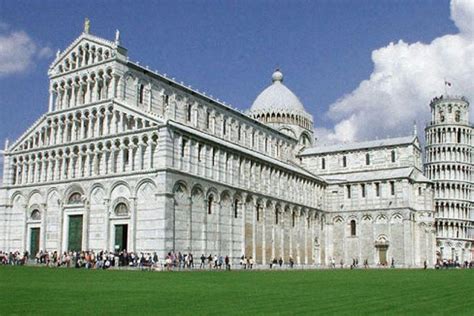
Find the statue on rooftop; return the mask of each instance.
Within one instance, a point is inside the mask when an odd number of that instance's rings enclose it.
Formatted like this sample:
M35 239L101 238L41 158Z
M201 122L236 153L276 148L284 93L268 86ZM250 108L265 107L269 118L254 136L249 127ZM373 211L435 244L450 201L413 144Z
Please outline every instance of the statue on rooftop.
M89 34L90 30L90 22L89 18L85 18L84 27L84 33Z

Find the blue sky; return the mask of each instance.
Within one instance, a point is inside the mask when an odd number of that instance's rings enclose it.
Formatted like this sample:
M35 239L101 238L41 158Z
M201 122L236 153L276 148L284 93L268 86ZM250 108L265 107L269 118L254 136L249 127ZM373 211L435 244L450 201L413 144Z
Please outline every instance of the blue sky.
M1 109L0 140L17 138L47 109L48 95L47 91L48 83L47 70L57 49L64 49L81 33L85 16L91 19L91 33L112 40L116 29L120 29L122 44L128 48L130 58L215 96L241 109L248 108L260 91L270 83L271 73L278 64L285 76L285 84L297 95L314 118L316 127L336 138L335 126L346 118L331 113L331 106L336 106L341 98L357 89L362 81L369 78L374 70L373 51L402 40L406 43L429 43L437 38L459 32L450 15L450 2L441 0L353 1L345 0L327 1L88 1L0 1L0 105ZM32 52L26 69L2 71L2 60L22 53L14 48L2 53L2 42L16 32L22 32L34 46L27 46ZM404 130L390 129L383 131L393 137L407 129L404 122ZM366 138L374 135L358 133L352 139ZM424 116L427 110L420 110Z

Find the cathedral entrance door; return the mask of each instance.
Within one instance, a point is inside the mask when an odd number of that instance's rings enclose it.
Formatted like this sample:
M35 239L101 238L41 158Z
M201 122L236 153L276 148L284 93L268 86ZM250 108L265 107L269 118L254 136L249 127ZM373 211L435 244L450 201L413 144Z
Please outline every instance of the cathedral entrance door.
M387 250L388 246L380 246L378 247L379 257L379 263L382 265L387 265Z
M128 231L128 225L124 224L120 224L122 225L115 225L115 240L114 247L116 251L120 251L125 250L127 249Z
M69 218L68 242L68 250L73 251L81 251L82 249L82 236L83 216L81 215L70 215Z
M30 231L30 256L34 258L34 256L38 253L39 249L40 233L40 228L31 228Z

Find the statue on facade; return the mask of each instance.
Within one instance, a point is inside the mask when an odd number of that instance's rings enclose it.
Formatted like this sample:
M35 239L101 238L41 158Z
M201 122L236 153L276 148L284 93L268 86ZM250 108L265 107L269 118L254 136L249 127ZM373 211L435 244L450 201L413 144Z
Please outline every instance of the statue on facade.
M89 34L90 30L90 22L89 18L85 18L84 27L84 33Z
M115 42L118 46L120 43L120 32L117 28L115 35Z

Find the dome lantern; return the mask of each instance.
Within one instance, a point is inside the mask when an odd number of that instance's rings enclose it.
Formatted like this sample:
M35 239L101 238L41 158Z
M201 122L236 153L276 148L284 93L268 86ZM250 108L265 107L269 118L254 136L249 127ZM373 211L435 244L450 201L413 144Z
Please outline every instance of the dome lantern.
M283 82L283 75L281 71L277 68L273 74L272 75L272 81L273 83L278 82Z

